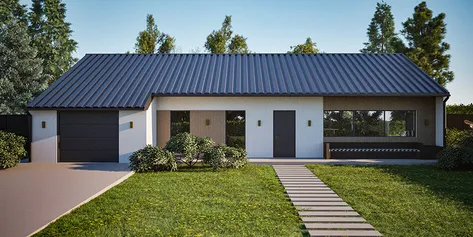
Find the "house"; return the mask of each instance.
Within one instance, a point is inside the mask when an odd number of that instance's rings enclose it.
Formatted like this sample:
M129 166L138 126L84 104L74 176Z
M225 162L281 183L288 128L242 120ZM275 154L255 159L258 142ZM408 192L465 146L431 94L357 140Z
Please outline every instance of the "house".
M324 157L324 142L383 142L387 143L412 142L421 143L427 147L440 147L444 146L445 103L450 93L427 75L403 54L334 53L305 55L286 54L88 54L28 105L28 110L32 117L31 162L105 161L126 163L132 153L148 144L163 146L171 136L186 131L199 136L208 136L220 143L231 142L245 147L249 158L277 157L320 158Z

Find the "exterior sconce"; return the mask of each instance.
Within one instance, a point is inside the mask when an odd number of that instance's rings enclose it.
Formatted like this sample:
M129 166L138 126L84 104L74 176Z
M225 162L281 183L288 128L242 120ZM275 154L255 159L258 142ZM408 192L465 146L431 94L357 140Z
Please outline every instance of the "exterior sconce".
M129 124L130 128L133 128L134 126L134 122L132 121L131 120Z
M260 128L261 125L261 120L257 120L259 121L257 123Z
M427 126L429 125L429 123L428 119L425 119L424 121L424 125Z
M42 121L41 125L42 123L42 128L46 128L46 123L47 122L43 121Z
M205 121L206 126L209 126L210 125L210 121L211 120L207 119Z
M308 127L311 127L311 120L308 120Z

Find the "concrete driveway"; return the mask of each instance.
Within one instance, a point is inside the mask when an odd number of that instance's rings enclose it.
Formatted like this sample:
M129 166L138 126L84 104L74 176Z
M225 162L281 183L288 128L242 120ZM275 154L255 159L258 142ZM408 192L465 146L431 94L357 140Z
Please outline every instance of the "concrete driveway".
M21 236L28 236L69 211L99 195L132 175L128 168L128 164L106 163L60 163L56 164L26 163L10 169L4 170L0 170L0 235L12 237Z

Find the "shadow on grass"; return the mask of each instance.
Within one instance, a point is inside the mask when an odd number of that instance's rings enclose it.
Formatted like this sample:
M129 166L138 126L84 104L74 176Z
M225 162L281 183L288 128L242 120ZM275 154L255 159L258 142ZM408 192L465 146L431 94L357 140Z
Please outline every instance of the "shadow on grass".
M465 205L470 209L473 210L473 171L445 171L433 166L415 165L417 166L382 166L378 168L381 169L385 172L400 176L408 182L417 184L432 191L436 195L440 197L463 203Z

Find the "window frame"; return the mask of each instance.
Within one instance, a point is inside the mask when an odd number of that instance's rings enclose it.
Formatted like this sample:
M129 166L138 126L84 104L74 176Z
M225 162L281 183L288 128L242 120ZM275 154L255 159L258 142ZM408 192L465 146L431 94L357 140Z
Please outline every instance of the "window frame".
M333 109L329 110L323 110L323 116L324 118L326 112L333 111L350 111L352 114L352 119L351 117L352 123L352 131L350 136L325 136L325 123L323 123L323 129L324 137L335 138L378 138L382 137L391 138L417 138L418 136L418 121L417 110L411 109L407 109L395 110L397 109L383 110L368 109L358 110L336 109ZM383 127L384 135L382 136L356 136L355 134L355 130L356 132L354 121L355 123L355 112L358 111L382 111L383 113ZM387 135L386 126L386 111L413 111L415 116L414 123L414 136L389 136Z

